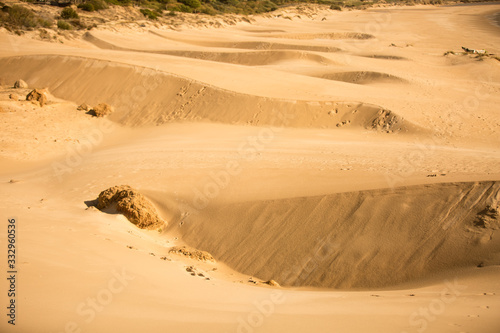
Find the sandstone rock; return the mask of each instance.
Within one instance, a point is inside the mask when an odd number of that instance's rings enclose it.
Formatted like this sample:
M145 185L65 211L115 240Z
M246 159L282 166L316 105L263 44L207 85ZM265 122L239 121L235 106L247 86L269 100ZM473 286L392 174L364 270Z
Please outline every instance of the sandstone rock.
M85 111L87 112L91 110L91 108L88 104L84 103L80 105L79 105L77 109L77 110L81 111Z
M47 98L44 90L34 89L26 96L26 99L27 101L38 102L41 107L42 107L46 104L47 100Z
M14 88L19 89L17 88L25 89L29 87L27 83L26 82L22 80L19 80L14 83Z
M269 280L263 283L270 285L271 286L279 287L280 286L279 283L274 280L270 279L272 280Z
M93 108L93 110L91 110L94 116L99 117L103 117L113 112L111 106L105 103L100 103L100 104Z
M167 224L158 216L155 208L151 202L140 193L129 186L125 185L120 186L115 186L101 192L98 197L97 209L102 210L109 208L115 208L117 212L121 213L131 222L141 229L156 229Z

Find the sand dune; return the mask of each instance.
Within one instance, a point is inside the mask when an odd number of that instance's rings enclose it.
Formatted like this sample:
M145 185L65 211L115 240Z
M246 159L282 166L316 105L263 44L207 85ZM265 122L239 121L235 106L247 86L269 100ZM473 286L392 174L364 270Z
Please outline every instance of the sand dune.
M158 53L183 57L193 58L202 60L215 61L241 65L250 66L260 66L280 63L290 61L300 61L308 64L309 62L321 65L325 65L332 64L334 61L319 55L301 51L264 51L242 52L211 52L189 51L159 51Z
M249 66L259 66L273 64L288 61L298 60L306 62L312 62L324 65L332 64L333 61L320 55L306 52L292 51L277 51L267 50L248 52L213 52L201 51L173 50L169 51L165 50L152 50L130 49L117 46L102 40L86 32L84 39L102 49L127 51L144 52L169 55L181 57L185 57L203 60L221 62ZM256 50L260 49L259 44L256 44ZM266 46L262 48L268 49Z
M266 280L273 279L282 285L293 286L333 287L342 289L357 288L376 288L393 286L410 281L415 281L457 268L500 264L500 243L497 236L499 225L498 203L500 199L500 183L482 183L441 184L361 192L345 193L327 196L210 206L189 216L181 227L175 227L188 244L207 251L237 270ZM486 227L478 224L487 207L494 207L494 217ZM178 226L179 216L172 226ZM200 199L200 208L204 204Z
M174 48L179 51L184 50L190 47L228 49L257 50L291 50L317 52L325 52L329 53L342 51L339 47L332 46L304 44L293 44L264 40L271 37L265 36L254 38L246 38L235 40L228 39L219 41L203 39L187 36L180 36L177 34L166 34L164 31L150 30L148 34L143 34L144 41L146 45L126 36L105 32L85 32L83 39L103 49L126 50L133 50L143 52L149 51L162 52L166 52Z
M496 57L445 53L465 46L500 54L500 29L487 21L500 10L499 4L444 6L387 7L338 11L303 4L249 19L230 16L213 18L211 25L192 13L152 22L121 7L81 15L110 18L87 31L46 30L55 37L51 43L36 29L19 36L0 27L0 222L0 238L6 240L9 221L16 218L19 239L18 332L140 332L373 332L388 333L499 332L500 254L500 120L498 116L500 71ZM119 204L126 217L112 204L101 211L89 205L103 190L125 183L137 190ZM98 119L78 106L84 102L91 107L107 102L115 112ZM46 105L25 100L31 90L48 88ZM27 81L29 88L12 88L19 78ZM146 212L144 223L134 218L143 207ZM2 319L0 332L15 331ZM61 11L42 5L53 17ZM9 288L7 279L1 279L0 290ZM1 295L2 304L7 304L6 292ZM34 10L40 5L22 3Z
M117 46L100 38L95 37L94 35L88 32L87 32L83 35L83 39L93 44L98 47L103 49L118 50L131 50L123 47Z
M151 31L151 33L166 39L185 43L198 46L220 48L246 49L261 50L297 50L319 52L338 52L342 50L340 48L331 46L321 46L301 44L290 44L273 42L263 41L248 41L238 42L212 41L200 40L181 38L177 38L173 36L162 33Z
M68 100L95 105L103 101L114 106L116 110L110 118L119 123L132 126L157 125L175 121L213 121L223 123L315 128L319 127L336 129L345 126L352 128L372 129L387 132L415 132L419 127L400 118L397 114L376 106L361 103L292 101L264 98L231 92L208 86L194 81L145 68L141 68L73 57L46 56L7 57L0 65L0 69L10 74L6 78L12 80L17 77L22 77L32 84L51 87L52 92ZM139 95L134 101L129 93L123 93L130 91ZM58 76L50 75L55 69L59 72ZM148 89L147 97L140 95ZM16 68L16 71L7 71L8 68Z

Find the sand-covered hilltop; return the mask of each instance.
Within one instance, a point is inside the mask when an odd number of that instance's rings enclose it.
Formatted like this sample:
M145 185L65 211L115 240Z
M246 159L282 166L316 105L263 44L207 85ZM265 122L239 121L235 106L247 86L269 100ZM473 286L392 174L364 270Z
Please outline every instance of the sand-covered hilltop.
M18 314L16 328L1 320L1 332L108 332L112 330L166 332L498 332L500 253L499 225L500 177L500 27L495 24L500 5L386 7L340 11L318 6L304 14L288 7L262 16L214 16L220 24L167 24L132 17L124 8L112 9L121 17L85 30L47 31L57 38L43 39L38 29L21 34L0 30L0 238L6 240L8 219L16 218L18 231Z

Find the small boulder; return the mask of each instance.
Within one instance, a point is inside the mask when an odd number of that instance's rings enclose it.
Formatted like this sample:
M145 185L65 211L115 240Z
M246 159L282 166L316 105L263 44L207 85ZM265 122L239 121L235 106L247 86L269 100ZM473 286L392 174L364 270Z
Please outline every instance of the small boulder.
M29 87L27 83L26 82L22 80L19 80L14 83L14 88L18 89L20 89L18 88L25 89Z
M29 101L34 102L32 103L38 102L41 107L42 107L46 104L47 100L47 97L44 90L34 89L26 96L26 100Z
M84 103L80 105L79 105L77 109L77 110L82 111L83 111L87 112L91 110L91 108L88 104Z
M95 107L90 111L92 115L93 115L96 117L103 117L113 112L111 106L105 103L101 103Z
M13 93L9 95L9 97L11 100L18 101L19 99L19 95L18 95L14 93Z

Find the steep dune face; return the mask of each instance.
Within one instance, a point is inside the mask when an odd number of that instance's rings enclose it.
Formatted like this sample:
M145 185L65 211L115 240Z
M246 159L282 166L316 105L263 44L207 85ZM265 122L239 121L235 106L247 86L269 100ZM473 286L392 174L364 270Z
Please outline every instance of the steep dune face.
M352 71L348 72L325 73L318 76L324 79L339 81L357 84L365 84L388 83L406 83L406 80L397 76L385 73L376 72L370 71Z
M204 207L203 198L199 198L199 207L186 219L184 213L182 227L174 220L170 228L179 232L187 243L200 249L208 251L237 270L266 280L273 279L282 285L345 288L373 288L393 286L462 267L493 264L500 264L500 250L498 204L500 200L500 182L484 182L480 183L451 183L336 194L327 196L241 203L225 205L217 204Z
M215 61L247 66L259 66L275 64L287 61L292 61L297 60L314 63L320 65L326 65L334 63L331 60L319 55L301 51L279 50L265 50L263 51L241 52L213 52L191 51L159 51L158 53L182 57L186 57L191 58L210 61Z
M384 132L400 132L404 133L418 131L418 127L402 119L395 113L373 105L354 102L330 102L288 101L241 94L221 89L152 69L129 66L97 60L91 60L74 57L48 56L5 57L0 64L0 70L6 73L6 80L14 80L19 77L23 77L33 86L50 87L50 91L59 97L79 103L97 104L103 102L110 104L116 110L109 118L127 126L158 125L175 121L210 121L233 124L245 124L265 126L316 128L318 127L339 129L343 127L378 130ZM55 70L61 75L52 75Z
M317 52L338 52L342 50L338 47L328 46L305 45L295 44L291 44L271 42L257 41L248 41L246 42L190 42L190 44L195 45L207 47L220 48L246 49L267 50L295 50Z

